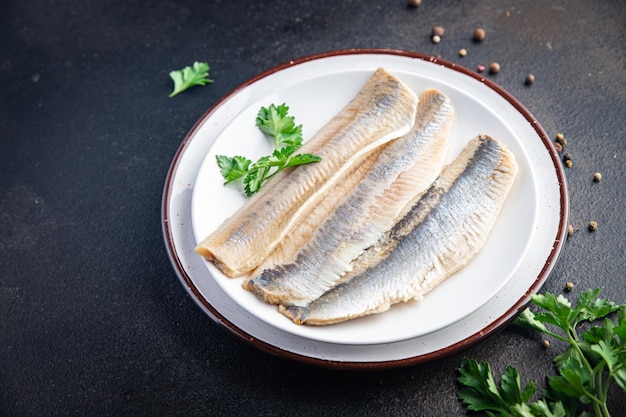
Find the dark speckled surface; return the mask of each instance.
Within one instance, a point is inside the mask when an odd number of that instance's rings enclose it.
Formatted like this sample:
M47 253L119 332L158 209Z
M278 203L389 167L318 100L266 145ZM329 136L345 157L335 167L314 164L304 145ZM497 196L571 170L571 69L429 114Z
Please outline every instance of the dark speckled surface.
M188 130L214 102L254 75L294 58L345 48L391 48L434 54L472 69L497 60L502 71L489 77L524 103L551 137L562 131L574 166L566 170L570 196L570 222L581 230L568 240L543 290L561 294L566 280L576 285L569 298L590 287L604 287L603 296L626 303L624 205L626 201L624 116L626 112L626 5L620 1L424 1L418 9L407 8L404 1L152 1L6 1L0 6L0 416L260 415L451 416L465 413L456 397L456 369L464 356L489 361L498 373L509 363L519 368L523 380L533 379L541 385L560 346L542 349L540 336L509 327L470 349L433 363L396 370L357 373L314 368L266 354L230 335L201 312L181 286L167 257L161 233L160 208L163 186L170 161ZM190 64L196 59L210 62L213 84L170 99L169 71ZM609 404L616 417L626 408L626 397L616 391ZM431 26L441 25L447 29L439 45L429 40ZM488 36L481 45L471 42L472 30L484 26ZM600 224L595 234L584 229L590 219ZM523 84L528 72L537 78L531 88ZM602 173L601 183L592 182L594 172ZM465 58L457 56L460 48L469 50Z

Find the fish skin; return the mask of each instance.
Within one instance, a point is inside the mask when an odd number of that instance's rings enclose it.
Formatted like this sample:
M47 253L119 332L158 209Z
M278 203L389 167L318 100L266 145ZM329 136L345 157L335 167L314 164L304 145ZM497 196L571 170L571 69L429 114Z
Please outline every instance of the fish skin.
M429 291L449 276L470 262L483 246L512 187L518 168L512 153L496 140L485 135L480 135L470 141L458 157L442 171L441 176L411 209L408 214L391 229L379 248L384 257L380 262L357 273L348 280L329 291L306 307L280 306L278 310L298 324L326 325L388 310L393 304L421 298Z
M305 306L342 281L344 275L352 269L351 263L367 248L375 244L393 225L411 200L426 190L441 172L449 146L449 139L455 110L449 99L439 91L432 89L420 95L414 126L408 134L385 145L383 149L367 159L359 168L341 181L329 194L283 241L266 261L244 283L244 287L269 303L276 304Z
M343 174L375 148L406 133L412 127L417 104L417 95L396 78L379 67L359 92L343 109L300 148L300 153L312 153L322 157L320 162L290 168L279 172L272 178L232 216L224 221L219 227L196 246L195 251L216 265L226 276L233 277L244 275L258 266L293 227L316 205Z

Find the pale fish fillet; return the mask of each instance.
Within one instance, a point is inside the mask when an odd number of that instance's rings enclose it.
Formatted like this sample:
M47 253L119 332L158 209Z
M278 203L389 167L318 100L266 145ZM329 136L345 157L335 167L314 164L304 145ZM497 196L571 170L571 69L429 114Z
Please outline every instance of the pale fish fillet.
M495 222L514 181L518 168L512 153L496 140L484 135L480 135L470 141L458 157L444 170L436 181L401 221L393 227L379 249L384 259L373 266L360 271L355 276L331 290L305 307L279 307L280 311L298 324L321 325L334 323L388 310L392 304L421 298L447 277L467 264L482 248Z
M420 96L414 126L408 134L385 145L382 150L366 160L360 167L338 183L318 206L297 226L286 237L270 256L252 275L243 286L271 304L304 306L338 284L346 273L352 269L351 263L367 248L373 245L391 228L411 199L425 191L441 172L447 152L454 110L450 100L443 94L435 90L428 90Z
M316 154L322 158L320 162L299 166L279 172L270 180L232 216L226 220L212 233L196 246L196 252L212 262L229 278L246 274L258 266L284 237L321 199L343 174L375 148L408 132L413 124L417 103L417 96L398 79L379 68L365 84L356 96L330 121L302 146L299 152Z

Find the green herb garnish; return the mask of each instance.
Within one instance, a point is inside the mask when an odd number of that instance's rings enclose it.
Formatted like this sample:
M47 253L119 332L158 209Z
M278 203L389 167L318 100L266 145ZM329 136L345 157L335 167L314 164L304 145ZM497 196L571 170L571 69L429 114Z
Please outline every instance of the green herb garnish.
M261 158L254 163L244 156L238 156L230 157L222 155L217 155L216 160L226 184L243 177L245 195L250 196L257 192L266 181L278 172L288 167L321 161L321 157L310 154L294 154L302 145L302 125L295 125L294 117L288 116L289 107L284 103L276 107L273 103L268 108L262 107L257 115L256 124L261 131L274 139L274 150L272 154Z
M505 369L499 388L495 383L489 363L464 359L459 370L461 376L457 379L462 386L457 393L462 402L472 411L483 411L490 416L512 416L521 417L540 416L553 417L586 416L610 416L607 406L609 388L613 383L626 394L626 305L619 305L598 296L600 289L582 292L573 307L563 295L556 296L549 293L531 296L531 302L545 311L534 313L527 307L513 323L534 330L565 342L569 345L564 352L554 358L557 375L548 377L548 386L544 393L544 398L534 402L530 401L536 390L536 383L530 382L522 389L517 369L510 366ZM583 332L578 327L584 322L593 322L603 319L600 325L589 325L587 330ZM617 322L606 317L617 310Z
M214 81L208 78L209 72L209 65L205 62L194 62L192 67L188 66L180 70L171 71L169 74L174 83L174 88L169 96L170 98L187 89L193 86L202 85L213 82Z

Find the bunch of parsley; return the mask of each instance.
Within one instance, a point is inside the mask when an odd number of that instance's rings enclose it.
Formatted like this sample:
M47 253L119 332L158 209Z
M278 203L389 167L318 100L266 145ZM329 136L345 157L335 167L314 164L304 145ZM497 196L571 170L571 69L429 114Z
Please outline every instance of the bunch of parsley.
M236 156L232 157L221 155L216 155L216 160L226 184L243 177L244 190L247 196L255 194L268 179L278 172L288 167L306 164L320 161L321 157L311 154L294 154L302 145L302 125L296 125L293 117L288 115L289 107L284 103L278 106L271 104L268 108L262 107L256 116L256 126L265 134L273 138L274 142L274 150L272 154L262 157L255 162L243 156Z
M611 416L607 407L608 392L613 382L626 394L626 305L619 305L598 296L600 289L582 292L574 307L564 296L549 294L532 296L531 302L545 311L535 313L526 308L513 323L537 331L566 342L568 346L565 351L554 359L557 375L548 377L548 388L543 392L545 398L531 402L537 386L531 381L522 388L518 371L509 365L502 376L500 387L495 383L489 363L466 359L461 363L459 382L462 386L456 393L468 410L483 411L490 416L512 416L519 417L542 416L550 417L589 416ZM584 333L578 329L583 322L594 322L602 320L600 325L590 325ZM616 312L616 322L607 317Z

